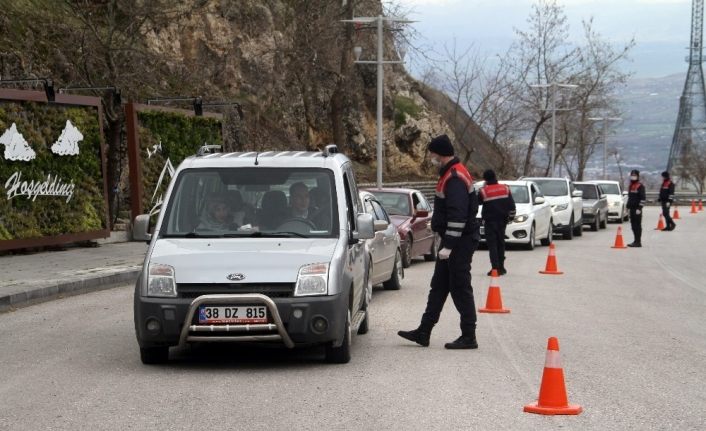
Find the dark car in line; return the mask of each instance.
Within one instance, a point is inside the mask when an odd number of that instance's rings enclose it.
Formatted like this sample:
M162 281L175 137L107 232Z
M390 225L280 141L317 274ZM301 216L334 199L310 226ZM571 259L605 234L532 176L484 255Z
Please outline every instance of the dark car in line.
M431 221L433 210L425 196L419 190L403 188L369 188L365 190L373 194L387 212L392 222L397 228L399 233L403 267L409 267L413 258L423 256L428 262L436 259L439 243L438 237L431 229Z

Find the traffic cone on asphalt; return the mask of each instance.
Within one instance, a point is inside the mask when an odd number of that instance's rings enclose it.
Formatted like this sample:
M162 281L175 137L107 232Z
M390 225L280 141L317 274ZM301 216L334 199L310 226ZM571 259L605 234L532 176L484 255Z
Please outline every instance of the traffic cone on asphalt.
M545 270L538 272L542 274L559 275L564 273L558 270L557 263L555 253L555 246L552 241L549 248L549 253L547 258Z
M675 220L676 220L680 219L680 215L677 207L675 206L673 213L672 219Z
M624 243L623 240L622 231L622 227L618 225L614 246L613 244L612 248L627 248Z
M504 309L503 307L500 289L497 282L498 274L496 269L493 269L491 275L491 280L488 292L487 297L485 308L481 308L477 311L484 313L510 313L510 309Z
M560 355L558 341L557 337L549 337L548 342L545 363L539 394L538 401L524 406L524 412L546 415L576 415L582 412L582 407L578 405L572 405L568 404L563 372Z
M703 202L701 198L699 201L699 205L698 209L699 211L703 211Z
M654 229L657 230L663 230L665 227L663 216L660 213L659 218L659 220L656 228Z
M696 214L697 212L697 210L695 200L692 200L691 203L691 209L690 213L692 214Z

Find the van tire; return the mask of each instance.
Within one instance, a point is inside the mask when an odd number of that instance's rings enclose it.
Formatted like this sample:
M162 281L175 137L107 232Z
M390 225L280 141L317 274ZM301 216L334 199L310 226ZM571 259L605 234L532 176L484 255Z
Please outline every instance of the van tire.
M396 254L392 272L390 279L382 283L385 290L399 290L401 287L400 273L403 271L403 267L399 250L396 253Z
M157 347L140 347L140 355L142 363L147 365L158 364L163 364L168 362L169 356L169 347L159 346Z
M348 309L344 332L344 336L342 344L338 347L334 347L332 342L326 345L325 358L326 362L330 363L341 364L348 363L351 358L351 313Z

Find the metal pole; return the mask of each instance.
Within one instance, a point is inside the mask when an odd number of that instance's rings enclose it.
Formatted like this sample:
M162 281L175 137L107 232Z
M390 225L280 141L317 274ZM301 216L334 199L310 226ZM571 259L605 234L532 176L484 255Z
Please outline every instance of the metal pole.
M383 78L384 74L383 65L383 17L379 15L377 18L377 37L378 41L377 52L377 125L376 129L377 135L377 188L382 188L382 170L383 164L382 131L383 96Z
M556 102L556 83L552 82L552 125L551 148L550 175L550 176L554 176L555 164L555 124Z
M607 150L607 119L604 119L603 124L603 180L607 180L606 170Z

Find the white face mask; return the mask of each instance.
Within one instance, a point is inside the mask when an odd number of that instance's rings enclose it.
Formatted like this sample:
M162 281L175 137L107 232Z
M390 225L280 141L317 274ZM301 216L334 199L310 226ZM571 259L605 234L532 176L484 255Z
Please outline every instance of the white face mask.
M629 178L633 181L639 180L638 179L638 177L636 176L632 176Z
M430 161L433 166L440 166L441 162L440 160L434 157L432 157Z

